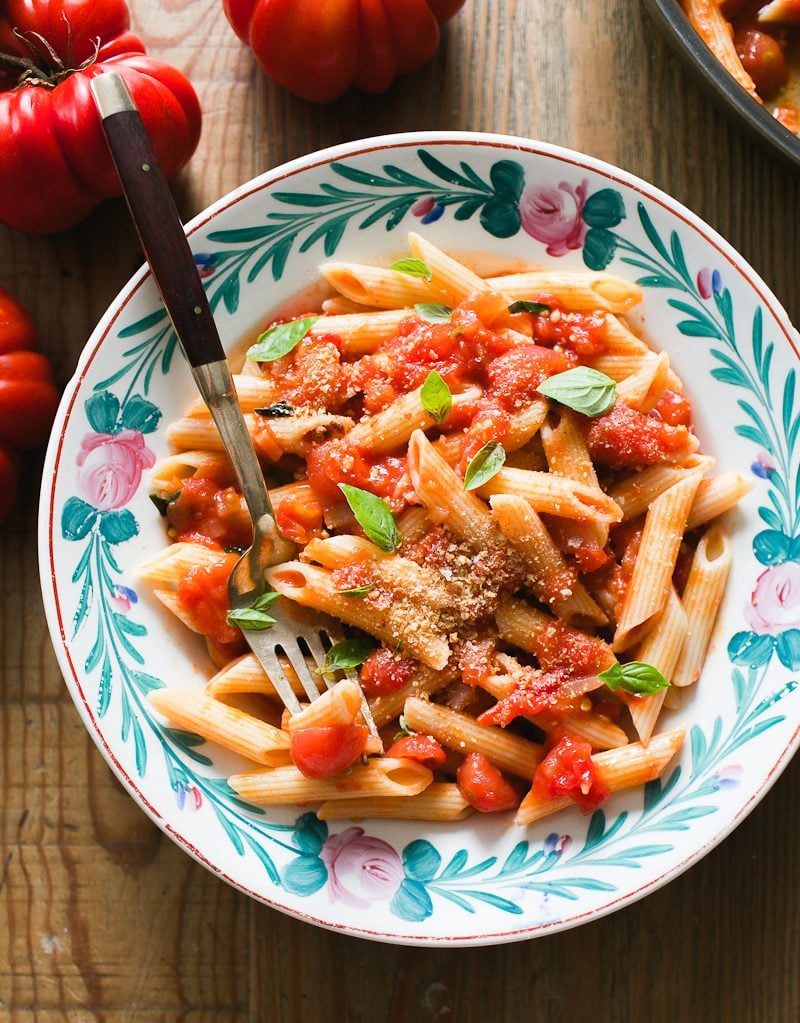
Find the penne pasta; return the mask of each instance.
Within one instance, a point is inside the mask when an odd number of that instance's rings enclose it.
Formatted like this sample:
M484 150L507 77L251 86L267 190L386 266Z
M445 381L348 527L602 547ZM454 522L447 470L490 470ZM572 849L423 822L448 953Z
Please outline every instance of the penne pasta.
M687 614L674 588L671 585L665 606L653 628L637 650L636 659L654 667L669 681L674 681L674 671L687 635L688 627ZM662 689L652 695L634 696L627 700L633 723L641 742L646 746L652 734L668 690Z
M433 301L435 294L424 279L391 269L363 264L343 262L331 262L320 265L320 272L334 289L355 303L380 309L395 310L399 307L407 307Z
M489 278L487 284L492 288L506 295L512 300L542 300L552 298L569 311L590 311L599 309L614 313L624 313L641 301L642 291L638 286L622 278L606 273L584 272L569 272L565 273L532 271Z
M461 793L457 785L452 783L434 782L416 796L349 798L331 800L323 804L316 813L321 820L379 818L390 818L437 821L459 821L473 813L473 809Z
M673 684L684 687L698 680L724 592L732 562L732 554L730 542L726 532L720 525L715 524L704 535L698 543L682 598L683 607L688 620L686 637L672 675Z

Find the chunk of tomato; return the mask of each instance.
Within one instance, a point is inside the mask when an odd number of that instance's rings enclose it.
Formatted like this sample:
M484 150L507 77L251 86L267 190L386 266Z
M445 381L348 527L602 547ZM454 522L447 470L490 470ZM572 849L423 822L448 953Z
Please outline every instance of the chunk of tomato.
M591 746L586 742L576 739L569 735L563 735L539 765L534 776L532 791L536 796L544 801L566 796L572 798L584 813L593 812L611 792L598 776L591 754Z
M464 798L479 812L498 812L516 808L519 804L520 797L514 788L484 754L477 752L470 752L457 771L457 784Z
M416 734L406 736L394 742L386 752L386 756L392 758L405 758L413 760L434 771L444 764L447 758L445 751L439 742L431 736L426 734Z
M368 697L385 696L397 691L414 679L418 667L413 659L397 657L385 647L381 647L369 655L361 668L360 677L360 685Z
M300 729L292 733L290 741L290 755L294 764L305 777L317 779L332 778L353 765L364 752L368 736L367 726L355 724L338 724L328 726Z

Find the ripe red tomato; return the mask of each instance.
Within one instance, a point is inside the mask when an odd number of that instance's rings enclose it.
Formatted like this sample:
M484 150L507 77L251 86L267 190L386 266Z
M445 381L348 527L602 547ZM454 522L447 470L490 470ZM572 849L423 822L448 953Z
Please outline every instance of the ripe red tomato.
M0 523L10 514L16 498L19 472L19 458L10 446L0 442Z
M457 771L457 784L464 798L476 809L481 812L497 812L517 808L521 799L516 791L484 754L472 751L466 758Z
M295 765L305 777L319 779L331 778L350 767L363 753L367 743L368 731L365 725L349 724L341 724L328 726L302 729L292 733L290 743L290 756Z
M114 70L124 78L140 110L165 173L170 177L187 162L199 139L201 114L194 88L180 71L145 55L141 40L129 32L129 13L125 0L8 0L0 17L0 51L10 54L18 64L0 75L0 221L35 234L64 230L81 221L102 199L122 194L89 87L91 77Z
M252 49L265 74L303 99L322 103L334 100L353 85L366 92L378 94L386 91L398 75L419 70L434 56L440 41L439 26L453 16L466 0L223 0L224 10L234 30Z
M436 770L447 760L447 755L439 742L430 735L422 734L407 735L394 742L385 755L391 758L407 758L418 762L432 771Z

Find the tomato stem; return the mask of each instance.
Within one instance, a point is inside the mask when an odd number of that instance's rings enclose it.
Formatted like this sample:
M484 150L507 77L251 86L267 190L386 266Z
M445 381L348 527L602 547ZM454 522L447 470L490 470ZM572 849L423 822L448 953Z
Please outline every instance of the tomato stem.
M77 67L66 66L50 43L39 32L24 33L15 28L14 33L33 53L34 59L26 58L0 52L0 64L20 70L17 87L33 86L37 87L54 88L73 73L84 70L97 61L101 43L100 36L93 40L93 53ZM69 39L69 48L71 53L71 33Z

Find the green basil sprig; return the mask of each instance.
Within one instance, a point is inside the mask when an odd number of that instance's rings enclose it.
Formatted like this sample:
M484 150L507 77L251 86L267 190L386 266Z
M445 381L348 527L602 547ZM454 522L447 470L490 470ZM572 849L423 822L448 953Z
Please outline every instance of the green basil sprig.
M248 350L246 358L250 361L265 362L270 362L282 357L294 349L318 320L319 316L311 316L305 318L274 325L259 336L255 344Z
M509 314L528 313L532 315L543 315L551 312L551 308L549 305L539 302L520 300L509 305L508 310Z
M353 669L361 665L375 648L375 641L365 637L343 640L335 645L326 653L322 668L315 669L317 674L331 674L339 670L346 670Z
M448 385L436 370L431 370L421 388L420 399L423 407L428 414L439 424L443 423L449 415L452 405L452 395Z
M419 303L414 306L416 312L421 318L429 322L438 323L447 323L451 321L453 310L449 307L443 304L437 303Z
M156 493L151 493L149 497L151 501L157 509L162 518L166 516L168 506L180 497L181 491L179 490L163 498Z
M636 695L652 695L669 686L670 682L653 666L644 662L632 661L624 664L616 663L596 676L612 691L622 689L629 693Z
M397 526L395 517L386 501L370 492L348 484L340 483L339 487L346 499L356 519L367 537L382 550L393 554L402 542L402 536Z
M593 418L604 414L612 408L616 399L616 382L603 373L589 367L580 366L547 378L537 389L540 393L578 412Z
M254 413L262 417L273 418L293 417L296 413L296 408L286 400L282 399L269 406L255 408Z
M414 258L407 257L399 260L392 264L389 269L400 272L413 277L423 278L427 281L432 280L432 274L430 268L421 260Z
M504 465L506 458L506 453L501 443L494 441L489 441L477 452L470 461L466 470L464 482L464 491L470 491L481 487L497 474Z
M266 610L274 604L280 598L281 594L270 590L259 596L249 607L234 609L228 612L226 620L229 625L236 626L247 631L262 631L276 624L275 619L266 613Z

